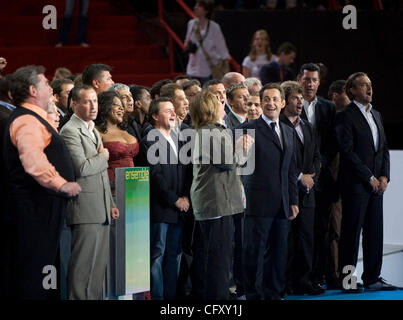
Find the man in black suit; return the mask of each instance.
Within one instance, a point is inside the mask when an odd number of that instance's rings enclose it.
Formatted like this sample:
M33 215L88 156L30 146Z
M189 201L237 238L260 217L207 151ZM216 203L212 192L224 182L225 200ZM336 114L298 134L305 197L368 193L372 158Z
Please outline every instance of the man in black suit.
M231 109L227 114L225 120L227 128L233 129L241 124L246 120L247 114L247 102L249 97L249 93L246 84L231 84L227 89L227 101L231 108Z
M389 152L384 131L381 115L378 111L374 110L371 104L373 91L371 82L368 76L362 72L358 72L351 75L346 82L346 92L352 102L337 114L336 134L340 155L340 166L339 177L341 185L342 207L342 218L341 235L339 247L339 269L342 273L345 266L356 266L359 248L360 234L362 229L363 254L364 258L364 271L362 275L363 284L366 290L393 290L397 288L387 283L380 276L382 263L383 249L383 194L386 190L390 179L390 165ZM343 289L347 292L360 292L361 288L348 287L343 282Z
M334 138L334 121L336 110L335 105L328 100L317 96L317 91L320 84L320 70L319 66L313 63L306 63L300 68L300 72L297 78L298 83L302 86L304 102L301 118L308 121L313 125L317 136L317 141L321 157L321 168L315 190L316 210L315 208L314 251L312 277L312 281L318 284L322 284L326 276L326 283L328 287L333 287L337 286L337 280L330 275L329 266L329 260L330 248L328 236L329 230L329 222L332 202L337 195L337 190L335 181L331 173L330 165L336 153Z
M267 84L260 91L263 113L261 117L256 120L246 123L242 128L255 130L254 158L247 161L255 161L255 169L252 174L243 176L243 181L246 197L246 208L244 244L243 255L246 299L258 299L279 300L285 283L285 271L287 256L287 241L289 222L298 215L298 197L294 130L279 121L280 110L285 107L284 90L277 84ZM268 259L264 259L264 255L268 249ZM262 275L256 274L262 270Z
M286 81L281 85L284 90L285 94L286 105L284 111L280 116L280 120L287 125L295 130L296 136L296 152L299 193L299 214L297 218L291 222L291 228L289 236L288 260L287 273L287 281L295 294L307 294L314 295L324 293L323 287L312 285L310 277L311 277L313 253L313 242L315 199L314 187L320 168L320 156L315 134L312 125L308 122L301 119L300 117L303 107L302 89L295 81Z
M276 60L265 65L263 65L259 73L259 76L263 85L267 83L276 82L282 82L284 81L295 80L295 74L289 66L291 64L295 61L296 55L296 48L292 43L286 42L281 44L277 52L278 56Z
M151 222L150 226L151 256L151 299L156 300L170 300L175 299L178 274L182 250L183 214L187 214L190 206L189 197L190 185L186 183L186 168L179 159L181 143L171 127L175 125L176 117L173 104L168 97L160 97L151 102L149 113L149 119L154 128L141 142L141 147L146 151L150 169L150 212Z

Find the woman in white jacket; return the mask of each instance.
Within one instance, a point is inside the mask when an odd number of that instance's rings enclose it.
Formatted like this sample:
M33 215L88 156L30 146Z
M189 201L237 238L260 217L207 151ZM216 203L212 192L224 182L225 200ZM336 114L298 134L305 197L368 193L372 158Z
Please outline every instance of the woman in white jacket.
M228 60L230 57L223 34L219 25L210 19L214 5L214 1L208 0L197 0L194 9L194 11L196 18L189 21L188 23L185 42L185 46L189 54L189 59L186 70L186 73L190 76L199 80L203 86L203 84L212 78L212 71L204 53L200 45L201 44L215 65L220 59Z

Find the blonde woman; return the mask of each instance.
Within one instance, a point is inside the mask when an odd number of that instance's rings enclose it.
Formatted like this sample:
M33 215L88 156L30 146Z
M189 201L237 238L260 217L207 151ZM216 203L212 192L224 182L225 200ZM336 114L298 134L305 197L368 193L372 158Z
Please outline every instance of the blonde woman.
M268 33L265 30L261 29L255 32L252 39L251 44L251 49L248 55L244 59L242 65L242 72L245 78L252 77L259 78L259 73L262 66L276 60L276 56L272 52L270 46Z
M237 163L241 162L238 150L249 150L254 140L249 137L241 137L235 144L237 152L234 152L231 133L222 123L222 119L225 115L224 107L212 93L204 90L194 97L190 106L190 112L193 124L196 130L195 148L192 156L193 166L193 179L190 193L198 234L195 239L197 249L194 254L197 276L201 283L194 283L194 293L196 298L207 300L229 300L229 274L231 263L232 240L234 231L233 226L233 215L243 212L243 208L240 179L236 172Z

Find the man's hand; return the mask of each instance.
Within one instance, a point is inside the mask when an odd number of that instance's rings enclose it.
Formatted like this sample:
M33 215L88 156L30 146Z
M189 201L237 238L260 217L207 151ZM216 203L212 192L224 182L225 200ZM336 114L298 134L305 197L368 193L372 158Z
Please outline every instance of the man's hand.
M79 184L76 182L68 182L63 185L62 186L59 191L64 193L71 197L73 197L77 195L81 192L81 188Z
M190 206L190 202L188 198L187 197L183 197L183 198L185 202L186 206L184 211L187 212L188 211Z
M119 217L119 209L115 207L111 208L111 215L112 219L118 219Z
M104 148L102 144L101 144L99 148L98 152L104 154L104 157L105 155L107 162L109 159L109 153L108 149Z
M236 150L237 150L241 148L248 153L251 147L254 143L254 139L252 136L245 134L244 134L238 138L235 143L235 146Z
M181 211L185 211L186 212L189 208L189 201L187 197L181 197L175 202L175 206Z
M2 70L6 67L7 63L6 59L4 57L0 57L0 74Z
M379 187L380 183L379 180L374 177L370 180L370 184L372 188L373 192L378 192Z
M303 186L308 189L312 189L315 183L314 182L313 178L315 175L315 173L311 174L302 174L301 179L300 181Z
M386 190L388 185L388 181L386 177L385 176L381 176L380 178L379 176L379 183L378 192L379 194L383 194Z
M289 221L290 220L294 220L297 216L299 212L299 209L297 205L291 205L290 207L290 211L291 215L288 216Z

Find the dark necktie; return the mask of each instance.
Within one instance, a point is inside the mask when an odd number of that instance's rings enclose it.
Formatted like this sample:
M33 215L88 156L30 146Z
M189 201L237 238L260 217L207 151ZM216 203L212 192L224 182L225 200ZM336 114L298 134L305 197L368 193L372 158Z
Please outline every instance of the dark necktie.
M274 137L279 146L282 148L282 144L281 143L278 135L275 129L276 128L276 124L278 123L274 122L271 122L270 124L272 131Z

